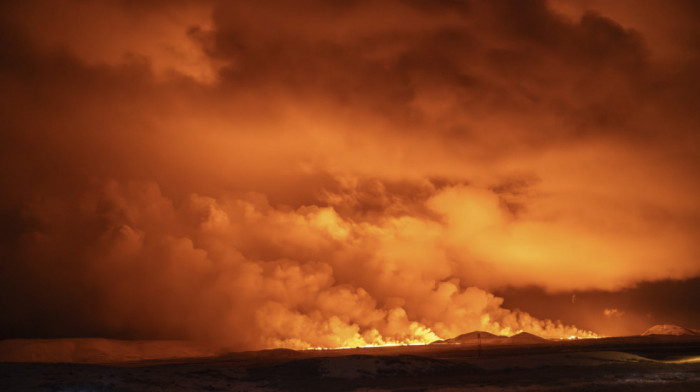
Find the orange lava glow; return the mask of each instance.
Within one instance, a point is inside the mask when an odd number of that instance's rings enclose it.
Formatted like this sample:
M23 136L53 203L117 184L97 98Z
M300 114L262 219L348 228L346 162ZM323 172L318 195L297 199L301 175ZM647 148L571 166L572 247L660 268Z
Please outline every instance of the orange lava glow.
M0 338L100 337L126 339L180 339L207 342L242 350L280 347L306 349L426 344L476 330L508 336L524 331L552 340L641 333L652 324L700 324L692 304L700 278L700 157L700 96L697 8L688 2L515 1L146 1L27 0L0 4L0 221Z

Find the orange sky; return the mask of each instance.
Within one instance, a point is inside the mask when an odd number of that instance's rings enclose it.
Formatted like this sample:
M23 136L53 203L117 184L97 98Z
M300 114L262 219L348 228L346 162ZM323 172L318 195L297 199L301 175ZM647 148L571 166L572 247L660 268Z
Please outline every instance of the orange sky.
M0 338L84 336L213 339L238 348L339 346L424 341L480 329L500 333L531 332L547 336L638 333L655 323L683 323L698 329L700 316L692 301L700 288L700 227L698 138L700 101L698 7L694 1L365 1L129 1L32 0L0 5L0 93L3 124L0 134L0 252L0 312Z

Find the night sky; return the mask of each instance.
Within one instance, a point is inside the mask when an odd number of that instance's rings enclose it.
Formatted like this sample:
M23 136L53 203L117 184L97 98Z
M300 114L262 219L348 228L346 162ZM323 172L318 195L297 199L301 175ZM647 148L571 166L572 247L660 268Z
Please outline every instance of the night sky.
M188 339L218 342L238 349L331 347L426 342L475 330L509 335L524 331L547 337L634 335L657 323L700 328L700 29L700 2L689 0L550 1L370 0L226 1L30 0L0 2L0 338L100 337L126 339Z

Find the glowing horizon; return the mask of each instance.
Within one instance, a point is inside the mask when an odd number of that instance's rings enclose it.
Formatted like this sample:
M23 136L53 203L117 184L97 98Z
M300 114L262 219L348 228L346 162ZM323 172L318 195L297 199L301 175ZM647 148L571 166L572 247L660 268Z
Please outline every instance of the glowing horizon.
M247 349L423 344L477 330L508 336L524 331L546 338L591 337L639 334L655 323L700 327L693 301L700 292L700 180L698 92L697 8L684 1L653 3L557 0L420 2L391 0L338 2L315 0L254 2L213 0L166 2L30 0L0 6L0 82L4 123L0 132L0 311L0 339L95 336L123 339L188 339Z

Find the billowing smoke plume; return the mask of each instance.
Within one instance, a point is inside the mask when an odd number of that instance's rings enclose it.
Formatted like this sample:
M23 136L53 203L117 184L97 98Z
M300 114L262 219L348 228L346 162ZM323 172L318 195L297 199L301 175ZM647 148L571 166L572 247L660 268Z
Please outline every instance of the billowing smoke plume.
M369 222L342 218L333 207L306 206L284 210L273 208L260 194L218 199L192 194L178 204L163 196L156 184L108 182L81 196L79 205L64 204L59 200L44 200L30 206L26 211L38 228L23 235L21 274L41 283L41 288L61 296L58 304L53 296L41 296L36 303L23 304L34 309L59 309L64 316L72 304L92 304L89 317L94 326L115 335L128 331L138 336L159 336L211 339L237 347L252 348L281 346L298 348L352 346L372 344L427 342L477 329L508 335L524 330L552 337L588 334L582 330L532 318L526 313L501 308L502 300L485 291L462 283L455 266L469 261L469 255L459 255L450 243L451 229L436 210L434 219L406 215L385 217ZM426 200L429 211L460 188L445 187Z
M478 329L505 334L527 331L546 336L587 335L585 331L512 309L491 293L504 288L541 288L544 293L570 296L572 291L617 290L664 279L689 279L700 275L698 145L699 63L695 2L664 2L664 23L644 24L645 15L658 16L652 3L606 5L591 1L598 11L565 1L197 1L30 1L0 4L0 253L0 337L96 336L130 338L185 338L220 341L239 348L340 346L431 341Z

